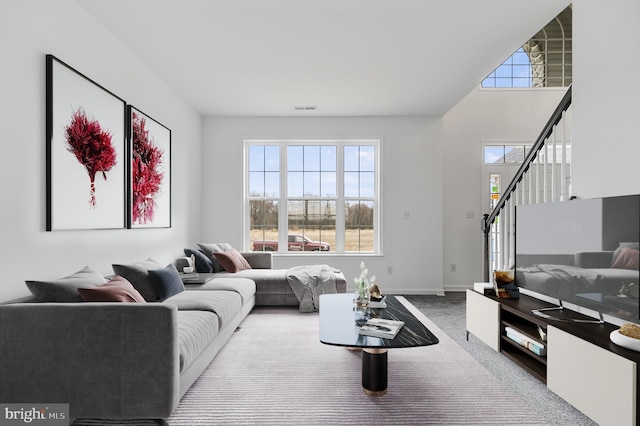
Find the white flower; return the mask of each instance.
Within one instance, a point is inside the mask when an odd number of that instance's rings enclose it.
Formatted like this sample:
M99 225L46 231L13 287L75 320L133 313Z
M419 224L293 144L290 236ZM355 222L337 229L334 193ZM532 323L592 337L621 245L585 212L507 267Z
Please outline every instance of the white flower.
M368 270L366 267L364 262L360 262L360 269L361 271L359 277L354 278L354 282L358 290L364 290L369 288L375 281L375 276L372 276L371 279L366 278L368 274Z

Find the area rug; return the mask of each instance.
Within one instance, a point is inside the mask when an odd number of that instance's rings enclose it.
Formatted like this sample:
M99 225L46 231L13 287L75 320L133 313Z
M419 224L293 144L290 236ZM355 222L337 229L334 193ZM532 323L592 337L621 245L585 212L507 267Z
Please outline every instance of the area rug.
M385 396L375 397L364 394L361 384L361 353L323 344L318 341L318 313L300 313L297 309L256 307L212 363L188 391L171 417L165 420L172 426L261 424L268 425L415 425L453 424L458 425L540 425L547 424L491 374L419 311L403 298L399 298L440 340L439 344L427 347L390 350L388 356L388 392Z

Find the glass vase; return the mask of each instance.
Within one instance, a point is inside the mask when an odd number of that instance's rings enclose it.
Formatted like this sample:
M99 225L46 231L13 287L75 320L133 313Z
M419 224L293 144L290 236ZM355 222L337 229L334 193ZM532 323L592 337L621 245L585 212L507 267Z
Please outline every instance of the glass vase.
M367 289L363 287L359 287L356 291L355 293L354 300L356 307L369 307L370 297L369 293Z

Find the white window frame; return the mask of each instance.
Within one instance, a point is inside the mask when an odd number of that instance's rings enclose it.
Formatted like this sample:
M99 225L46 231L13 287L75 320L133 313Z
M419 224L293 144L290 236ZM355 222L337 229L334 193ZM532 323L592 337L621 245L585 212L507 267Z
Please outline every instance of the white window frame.
M278 225L279 233L278 246L279 250L272 253L279 255L309 255L313 254L332 255L382 255L381 237L382 233L381 226L382 199L381 194L381 139L331 139L327 140L305 139L245 139L244 144L244 157L243 232L244 250L252 251L250 232L250 201L258 199L277 199L279 212L278 217ZM329 199L336 199L336 245L328 252L312 252L288 251L287 232L280 232L288 229L288 204L289 198L287 192L287 146L307 146L327 145L336 146L336 187L337 193L336 197L311 197L310 200L318 201ZM374 197L344 197L344 146L373 145L376 153L375 160ZM279 154L280 168L279 197L249 197L249 147L254 146L269 146L280 146ZM344 208L345 202L351 200L374 201L373 236L373 251L345 251L345 213ZM300 196L291 198L299 200Z

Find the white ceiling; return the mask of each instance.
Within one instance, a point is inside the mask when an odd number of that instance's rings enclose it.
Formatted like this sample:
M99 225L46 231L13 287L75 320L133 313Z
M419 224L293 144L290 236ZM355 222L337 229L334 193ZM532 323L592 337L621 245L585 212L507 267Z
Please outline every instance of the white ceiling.
M77 0L174 90L203 115L314 116L442 115L479 84L484 77L568 5L568 0L538 0L534 2L506 0L130 0ZM294 111L293 105L317 105L316 111Z

